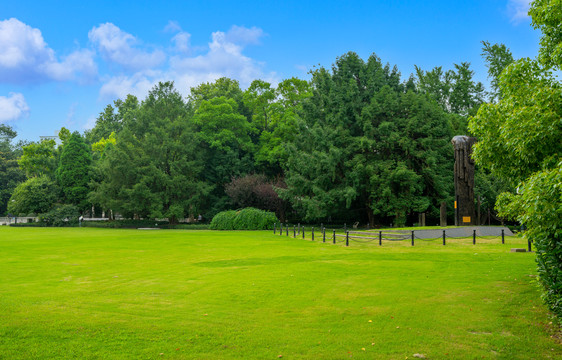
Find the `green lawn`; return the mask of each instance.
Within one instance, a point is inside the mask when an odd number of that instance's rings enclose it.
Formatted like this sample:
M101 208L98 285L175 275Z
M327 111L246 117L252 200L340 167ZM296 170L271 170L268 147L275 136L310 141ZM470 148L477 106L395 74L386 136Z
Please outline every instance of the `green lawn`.
M562 357L562 347L553 335L553 330L536 286L534 253L509 253L510 247L526 247L525 240L507 237L505 246L497 239L482 240L474 247L471 239L448 241L447 246L440 245L440 241L417 241L413 248L409 242L345 246L274 235L270 232L226 232L171 230L116 230L81 228L59 229L1 227L0 232L0 359L7 359L278 359L407 359L418 353L429 359L542 359Z

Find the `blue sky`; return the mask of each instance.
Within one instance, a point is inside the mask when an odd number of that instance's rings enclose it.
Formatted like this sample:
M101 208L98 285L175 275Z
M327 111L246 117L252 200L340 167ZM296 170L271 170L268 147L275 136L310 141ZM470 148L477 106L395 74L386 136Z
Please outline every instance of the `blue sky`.
M228 1L84 1L21 1L2 2L0 9L0 122L8 124L19 132L18 139L37 140L40 135L54 135L62 126L81 132L94 125L96 118L107 104L130 93L142 99L157 81L173 80L181 94L188 95L190 87L225 76L237 79L244 89L254 79L260 78L274 83L290 77L308 78L307 72L315 65L330 67L337 56L353 50L365 59L374 52L384 61L397 66L405 80L414 70L414 64L428 71L437 65L452 69L453 63L470 62L478 80L487 84L485 65L480 56L482 40L506 44L517 57L534 57L537 52L540 33L532 28L527 14L528 0L447 1L443 0L409 1Z

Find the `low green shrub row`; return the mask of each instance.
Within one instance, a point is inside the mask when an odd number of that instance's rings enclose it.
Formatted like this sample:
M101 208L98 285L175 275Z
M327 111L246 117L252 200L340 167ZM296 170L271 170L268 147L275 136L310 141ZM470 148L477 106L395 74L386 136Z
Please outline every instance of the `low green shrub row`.
M209 228L209 224L193 223L195 224L187 224L183 223L179 224L170 224L167 222L163 222L151 220L116 220L112 221L82 221L82 227L105 228L147 228L156 227L164 229L180 229L201 230Z
M266 211L253 208L247 208L240 210L234 210L224 211L217 214L215 216L212 220L210 225L210 229L217 230L268 230L273 229L274 224L279 221L273 212Z

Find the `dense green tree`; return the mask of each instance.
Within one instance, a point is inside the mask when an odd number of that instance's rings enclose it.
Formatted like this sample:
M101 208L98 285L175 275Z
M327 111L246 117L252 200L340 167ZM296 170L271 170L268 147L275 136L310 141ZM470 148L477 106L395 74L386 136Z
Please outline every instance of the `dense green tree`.
M244 102L252 112L252 123L254 127L260 130L267 130L271 124L274 101L276 97L276 93L275 88L272 87L271 84L262 80L254 80L244 93Z
M260 134L255 155L256 164L259 169L271 177L283 176L283 164L287 162L288 154L285 145L294 140L298 130L298 125L299 119L302 113L303 102L311 95L310 84L306 81L295 78L292 78L281 81L275 91L275 101L269 105L269 121L267 125Z
M234 177L238 177L253 171L253 159L254 145L250 136L254 129L246 117L239 113L237 103L232 99L221 96L207 100L203 100L195 112L192 122L195 126L195 131L200 144L197 150L204 160L205 168L203 176L206 183L213 184L214 188L204 210L207 218L211 216L229 206L229 200L224 191L224 187Z
M54 181L47 176L43 175L44 176L34 177L29 179L16 187L8 203L8 212L16 216L20 215L39 214L48 212L54 205L58 198L59 189Z
M336 216L348 209L360 209L369 223L374 224L376 215L380 220L391 215L396 223L404 223L408 214L414 211L430 211L434 213L439 201L444 200L449 196L450 187L447 180L452 176L452 167L450 145L451 132L445 113L433 102L428 101L425 95L406 90L406 85L400 82L400 75L397 69L382 65L380 59L373 55L365 62L354 53L349 53L336 60L331 72L323 68L316 70L312 77L312 97L303 104L303 120L299 124L299 136L290 144L286 172L287 191L280 191L308 220Z
M133 120L125 122L124 127L116 136L115 146L109 142L96 168L98 182L93 182L94 190L89 197L92 202L101 204L105 208L114 210L128 217L138 216L146 218L168 218L173 222L188 215L197 214L205 204L206 197L213 186L201 180L204 168L200 151L200 141L189 118L189 111L181 96L174 88L173 82L160 83L153 88L137 110L130 114Z
M464 62L460 64L454 64L454 70L443 71L442 67L436 67L430 71L425 71L416 66L416 79L417 91L428 96L435 101L446 111L450 114L448 117L454 135L467 135L468 116L474 115L480 105L484 102L485 94L484 86L479 82L473 81L474 73L470 68L470 63Z
M114 105L107 105L103 112L98 115L94 128L86 131L85 134L86 141L91 144L95 143L104 138L108 138L111 133L118 133L122 130L125 123L135 121L135 115L139 105L138 99L132 95L128 95L124 101L120 99L114 101Z
M25 174L19 167L17 160L20 155L21 157L21 146L15 145L12 144L12 140L18 135L10 126L4 124L0 124L0 215L6 214L8 201L12 193L18 184L26 179Z
M89 188L91 160L91 152L89 147L78 132L74 132L69 137L62 149L59 165L56 171L56 179L64 195L63 202L77 206L81 211L85 210L89 204L87 198L89 192Z
M540 281L544 288L544 298L551 310L562 319L562 236L562 132L562 85L550 70L562 68L562 31L559 26L562 22L562 0L538 0L532 3L530 12L534 26L543 32L538 60L521 59L508 66L500 75L498 85L502 97L498 103L482 105L477 114L470 122L471 131L480 138L473 155L477 163L489 168L493 174L504 179L512 186L517 188L516 194L504 193L499 197L497 206L501 215L517 219L527 227L526 236L535 243Z
M57 165L57 161L56 142L53 140L44 140L39 142L33 142L23 147L23 153L18 162L22 170L26 173L27 177L34 177L44 175L54 178Z

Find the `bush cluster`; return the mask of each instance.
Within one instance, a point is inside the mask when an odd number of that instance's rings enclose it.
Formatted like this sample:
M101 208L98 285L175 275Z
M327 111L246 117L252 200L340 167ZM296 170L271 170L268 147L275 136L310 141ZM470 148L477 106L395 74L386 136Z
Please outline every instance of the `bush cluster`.
M170 224L166 221L143 220L121 219L123 220L103 221L82 221L82 227L106 228L121 228L134 229L143 227L147 228L152 227L156 227L164 229L184 229L197 230L208 229L210 225L201 223L183 224L185 223L177 224Z
M73 205L68 204L64 204L56 207L47 213L40 216L40 220L44 225L49 226L61 227L66 226L76 226L79 221L80 213L77 207Z
M266 230L273 229L274 224L279 221L274 213L253 208L246 208L244 209L235 211L235 210L224 211L217 214L212 220L210 225L210 229L217 230Z

